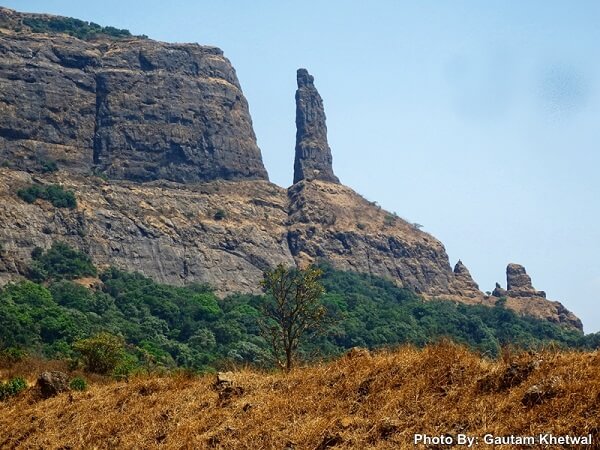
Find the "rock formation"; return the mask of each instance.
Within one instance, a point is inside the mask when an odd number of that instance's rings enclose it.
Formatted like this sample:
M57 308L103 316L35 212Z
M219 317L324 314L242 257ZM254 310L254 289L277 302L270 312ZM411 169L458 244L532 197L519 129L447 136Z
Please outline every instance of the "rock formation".
M492 296L500 297L502 296L521 297L537 297L546 298L546 293L543 291L538 291L533 288L530 276L526 273L526 269L521 265L513 263L509 263L506 270L507 284L507 290L503 289L497 282Z
M453 271L454 275L454 287L463 295L471 297L477 297L481 295L478 284L473 280L471 275L469 271L460 259L456 264Z
M525 268L521 265L512 263L507 266L506 272L507 278L507 288L509 295L517 297L546 297L545 291L538 291L533 288L530 276L527 274Z
M522 314L529 315L544 319L552 322L565 324L582 330L582 325L581 320L563 306L560 302L547 300L545 291L538 291L533 288L530 276L526 273L526 269L521 265L512 263L507 266L506 272L507 282L507 289L503 289L497 282L492 297L507 299L505 305L509 308Z
M94 176L86 176L63 172L33 176L25 172L0 168L0 244L0 285L24 272L34 247L49 248L54 241L61 241L87 252L101 269L112 265L130 271L140 272L160 282L179 285L194 282L208 283L221 294L235 291L258 292L263 270L279 263L293 265L294 261L287 244L287 197L285 189L260 180L230 182L221 180L193 185L185 185L162 181L150 183L110 182ZM34 182L59 184L76 193L78 207L74 210L55 208L48 202L25 203L16 194L17 190ZM217 211L223 211L225 216L221 221L215 218Z
M218 48L187 44L167 44L139 38L82 40L59 33L33 33L21 22L27 15L0 8L0 285L24 275L34 247L47 248L59 240L88 253L100 269L112 266L144 274L158 281L173 284L200 282L209 283L221 296L232 292L258 292L263 270L281 263L288 266L327 261L337 268L385 277L428 298L439 297L466 303L493 305L495 300L484 296L461 261L452 271L444 246L437 239L340 184L332 169L322 101L307 70L298 70L297 133L294 185L287 190L268 182L246 103L231 64ZM521 313L580 328L582 323L559 303L545 300L540 291L535 291L524 270L511 266L506 306ZM32 184L59 184L77 195L76 209L62 209L40 199L29 205L17 196L17 190Z
M307 70L302 68L297 71L296 112L296 128L297 126L294 171L294 183L304 180L318 180L339 183L339 179L335 175L333 171L331 150L328 144L327 137L326 118L321 97L314 85L314 78Z
M289 188L288 225L288 244L295 261L301 265L327 260L340 269L366 273L396 280L398 284L431 296L455 293L454 278L444 246L437 239L398 217L393 216L375 204L366 200L346 186L320 181L307 181L303 180Z
M70 390L68 376L66 373L58 371L47 371L40 374L37 380L36 387L38 388L42 398L49 398Z
M504 297L508 296L508 292L507 290L502 288L500 284L496 282L494 290L492 292L492 296L500 298L500 297Z
M94 168L110 177L140 181L163 179L182 182L192 182L216 179L268 179L253 130L247 104L233 68L220 49L192 44L170 44L135 38L120 40L104 39L85 41L62 34L28 33L21 22L23 17L47 17L20 13L0 8L0 24L13 24L13 29L0 29L0 163L24 170L42 170L51 162L69 170L85 173Z

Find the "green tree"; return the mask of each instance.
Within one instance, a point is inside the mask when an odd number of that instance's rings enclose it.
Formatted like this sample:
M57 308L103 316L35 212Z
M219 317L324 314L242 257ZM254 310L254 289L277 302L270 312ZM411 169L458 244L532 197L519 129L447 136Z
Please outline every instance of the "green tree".
M125 359L125 344L123 338L104 332L89 338L80 340L73 344L73 349L79 353L83 361L85 370L95 373L102 374L108 374L114 371Z
M275 269L265 272L261 285L267 296L263 305L263 320L261 326L262 332L271 345L273 355L278 365L287 371L291 370L301 341L308 333L318 331L324 323L326 313L326 309L321 301L321 297L325 291L319 280L322 274L320 269L312 267L301 270L293 268L287 268L280 264Z

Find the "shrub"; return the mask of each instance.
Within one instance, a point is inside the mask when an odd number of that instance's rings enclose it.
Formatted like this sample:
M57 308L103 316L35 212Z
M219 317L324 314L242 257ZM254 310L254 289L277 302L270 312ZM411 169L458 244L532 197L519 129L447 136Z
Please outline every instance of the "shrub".
M68 244L61 242L54 242L49 250L45 252L38 247L34 248L32 252L33 262L29 269L29 278L34 280L41 281L49 279L73 279L85 276L96 276L97 272L89 256L72 248Z
M226 218L226 213L223 209L219 209L215 212L214 217L214 219L217 220L222 220Z
M27 384L26 380L22 377L15 377L4 383L0 383L0 400L5 400L9 398L18 394L23 391L27 388Z
M13 364L21 361L28 355L25 351L17 347L8 347L0 352L0 361L10 364Z
M396 216L391 214L386 214L384 218L384 223L386 226L390 226L395 224L396 220Z
M82 377L76 377L71 380L69 385L72 390L79 391L83 391L87 390L88 386L88 384L86 380Z
M140 368L139 362L135 356L129 353L124 352L122 358L115 368L111 372L113 377L118 380L124 379L128 379L129 375L139 370Z
M42 188L38 185L32 185L28 187L17 191L17 195L23 200L28 203L33 203L39 198L41 198Z
M51 202L53 206L60 208L65 208L74 209L77 205L75 196L73 192L65 190L59 185L50 185L45 189L45 194L42 198Z
M50 185L46 186L35 184L25 188L21 189L16 193L21 199L28 203L33 203L38 199L42 199L50 202L54 206L58 208L67 208L72 209L76 208L77 204L74 192L66 190L61 185Z
M120 29L110 26L103 27L93 22L89 22L73 18L65 17L60 17L40 18L32 17L23 19L23 24L29 27L33 33L54 33L58 32L65 33L77 38L85 40L93 39L99 35L108 36L114 38L124 38L132 36L129 30L124 29ZM146 36L138 36L144 38Z
M58 169L58 165L56 161L49 159L40 159L39 162L42 173L49 173L56 172Z
M84 369L89 372L106 375L114 371L125 359L125 345L122 337L103 332L89 338L77 341L73 345L73 349L80 355L83 362Z
M101 178L104 181L108 181L109 179L108 175L99 168L95 168L91 171L91 175L94 176Z

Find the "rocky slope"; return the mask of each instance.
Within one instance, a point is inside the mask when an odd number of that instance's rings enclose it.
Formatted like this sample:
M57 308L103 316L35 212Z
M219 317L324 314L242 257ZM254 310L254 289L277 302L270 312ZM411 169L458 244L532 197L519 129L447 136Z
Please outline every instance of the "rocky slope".
M579 328L582 324L559 303L550 302L528 287L524 274L518 272L505 294L485 297L461 262L452 270L443 245L435 238L343 186L333 172L331 153L327 140L323 102L307 70L298 70L295 184L287 190L268 182L246 103L232 66L218 48L186 44L168 44L138 38L82 40L59 33L34 33L21 23L26 15L0 8L0 249L0 281L5 282L23 274L35 246L47 248L53 241L62 240L89 252L98 266L114 265L129 270L136 270L165 283L209 282L221 295L232 291L257 292L263 270L278 263L302 265L324 259L336 267L389 278L428 297L440 296L467 303L493 304L501 297L508 297L506 304L517 311ZM60 184L75 193L79 204L74 210L56 208L42 199L28 205L15 194L19 189L32 184Z

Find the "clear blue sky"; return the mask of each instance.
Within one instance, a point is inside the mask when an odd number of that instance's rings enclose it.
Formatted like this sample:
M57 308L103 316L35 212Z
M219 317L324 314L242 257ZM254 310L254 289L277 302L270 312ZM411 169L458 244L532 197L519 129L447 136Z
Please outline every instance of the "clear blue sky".
M495 280L505 285L505 267L508 262L524 263L537 289L546 290L549 298L559 300L583 319L586 332L600 331L600 175L600 1L530 1L372 1L191 1L165 0L83 2L82 1L1 1L1 5L24 11L61 14L123 28L161 40L218 45L235 66L250 107L258 140L271 180L284 187L291 184L295 133L294 120L295 71L299 67L309 68L324 99L335 170L340 179L360 193L413 222L418 222L444 243L453 263L461 257L483 290L492 290Z

